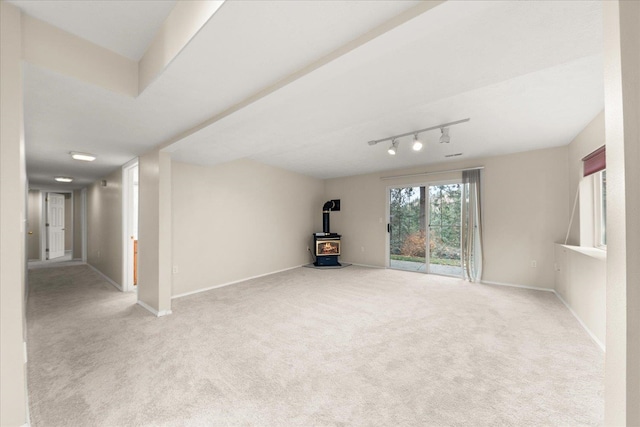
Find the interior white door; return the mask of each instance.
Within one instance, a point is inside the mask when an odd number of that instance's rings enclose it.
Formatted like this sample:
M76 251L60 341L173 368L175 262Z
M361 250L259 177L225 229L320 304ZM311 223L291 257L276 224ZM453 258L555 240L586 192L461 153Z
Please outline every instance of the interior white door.
M49 249L49 259L54 259L64 256L65 242L65 198L63 194L50 193L48 194L47 213L48 237Z

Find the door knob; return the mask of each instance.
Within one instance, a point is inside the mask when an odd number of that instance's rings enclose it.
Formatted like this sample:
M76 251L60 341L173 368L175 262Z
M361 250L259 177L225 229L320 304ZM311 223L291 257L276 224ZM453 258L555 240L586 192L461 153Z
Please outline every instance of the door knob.
M31 235L34 233L31 231L29 231L28 234Z

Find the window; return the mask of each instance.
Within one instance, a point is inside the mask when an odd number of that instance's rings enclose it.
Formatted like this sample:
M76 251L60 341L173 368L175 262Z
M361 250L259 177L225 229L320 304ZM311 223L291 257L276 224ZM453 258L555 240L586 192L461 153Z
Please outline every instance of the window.
M594 182L594 232L595 230L594 239L594 246L604 249L606 249L606 169L605 169L593 174Z
M593 181L593 208L581 212L590 217L592 211L593 227L593 242L591 242L590 221L585 221L585 225L589 224L584 230L584 236L581 228L581 242L588 242L587 246L592 246L606 250L606 147L602 146L583 158L583 175L585 178L590 177ZM585 200L591 199L588 195Z

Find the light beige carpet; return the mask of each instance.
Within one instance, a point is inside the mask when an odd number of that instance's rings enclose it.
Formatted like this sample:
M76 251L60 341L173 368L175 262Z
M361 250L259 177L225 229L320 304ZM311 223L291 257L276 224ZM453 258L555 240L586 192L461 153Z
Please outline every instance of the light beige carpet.
M32 426L573 426L603 423L603 355L568 311L552 293L465 283L457 279L353 266L338 270L298 269L175 300L172 315L157 319L135 304L135 295L120 293L86 266L29 271L30 295L28 303L28 380Z

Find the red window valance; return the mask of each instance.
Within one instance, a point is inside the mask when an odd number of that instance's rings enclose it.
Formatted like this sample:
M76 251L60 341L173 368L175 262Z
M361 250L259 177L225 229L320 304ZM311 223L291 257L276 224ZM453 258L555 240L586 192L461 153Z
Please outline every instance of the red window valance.
M583 176L585 177L598 172L606 168L606 150L604 145L582 159L583 163Z

